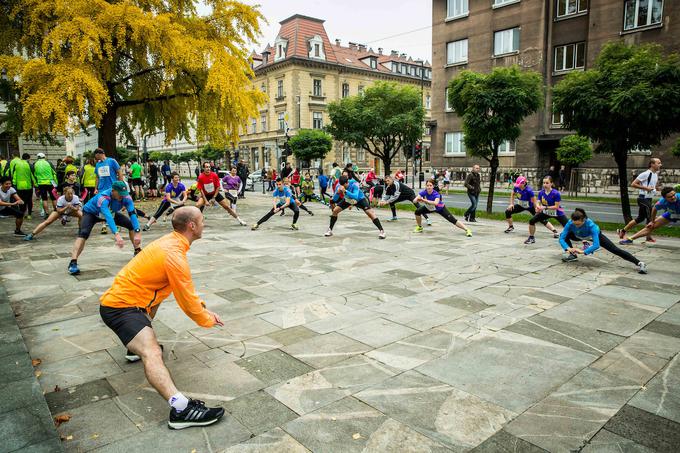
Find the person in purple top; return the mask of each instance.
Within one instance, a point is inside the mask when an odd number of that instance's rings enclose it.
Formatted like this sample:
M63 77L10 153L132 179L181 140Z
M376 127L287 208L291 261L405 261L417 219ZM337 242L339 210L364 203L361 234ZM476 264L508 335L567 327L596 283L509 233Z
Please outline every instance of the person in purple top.
M237 174L237 167L232 166L229 173L222 179L222 186L225 191L224 195L229 201L233 210L236 211L236 206L238 194L241 193L241 189L243 185L241 178ZM231 190L235 191L236 195L231 195Z
M165 196L158 209L143 228L143 231L148 231L153 224L157 222L157 220L166 210L170 209L166 215L170 215L174 210L176 208L183 206L187 198L187 191L185 186L180 181L180 177L178 173L174 172L171 175L171 182L166 185L165 190Z
M510 233L514 231L512 215L526 211L530 212L532 216L536 216L536 197L533 189L529 186L525 176L519 176L515 182L509 205L505 212L506 220L508 224L508 228L503 232ZM559 234L553 225L546 219L540 222L553 233L554 238L558 238Z
M445 206L439 193L434 188L434 182L431 180L426 183L426 189L420 192L413 202L416 203L422 203L422 205L416 209L415 214L417 226L413 232L420 233L424 232L421 224L423 214L432 213L436 212L457 227L465 231L467 237L471 237L473 232L460 221L456 219L453 215Z
M563 209L560 205L561 201L561 193L555 189L553 179L550 175L543 178L543 188L538 194L535 206L536 214L529 220L529 235L528 239L524 241L524 244L532 244L536 242L534 236L536 228L536 223L548 220L552 218L557 220L564 228L568 221ZM556 239L560 236L554 233Z

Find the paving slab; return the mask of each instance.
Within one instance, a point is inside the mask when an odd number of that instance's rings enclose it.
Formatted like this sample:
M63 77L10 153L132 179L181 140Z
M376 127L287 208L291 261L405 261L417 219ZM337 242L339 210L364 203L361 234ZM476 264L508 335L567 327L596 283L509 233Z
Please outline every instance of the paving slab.
M275 452L298 453L307 453L310 451L302 445L280 428L276 428L260 435L234 446L230 447L223 452L225 453L262 453Z
M372 350L369 346L361 343L338 333L333 332L323 335L319 335L293 344L282 348L283 351L316 368L322 368Z
M666 366L663 370L648 382L646 386L642 389L630 400L628 404L651 413L676 422L680 424L680 364L679 355L676 355Z
M658 451L644 446L629 439L620 436L604 429L599 431L581 451L584 453L651 453Z
M661 452L677 452L680 447L680 424L663 418L632 406L626 405L611 419L605 425L606 430L625 438L630 439L639 444Z
M367 345L377 348L417 333L419 331L388 320L383 318L378 318L370 321L340 330L339 333Z
M312 371L313 368L280 350L276 349L239 360L234 363L247 371L253 376L268 386L287 380L306 373Z
M283 404L264 391L258 391L241 396L224 404L225 409L242 424L253 433L258 434L264 433L272 429L283 425L289 421L298 418L298 415Z

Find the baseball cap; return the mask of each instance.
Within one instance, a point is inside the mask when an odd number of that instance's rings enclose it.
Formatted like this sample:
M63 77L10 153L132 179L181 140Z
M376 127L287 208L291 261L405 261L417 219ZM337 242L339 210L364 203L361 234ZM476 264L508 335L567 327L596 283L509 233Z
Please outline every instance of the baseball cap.
M116 190L121 196L127 196L129 195L126 184L122 181L115 181L112 185L112 190Z
M526 178L522 176L519 176L516 180L514 186L517 187L518 187L523 184L526 184L527 182Z
M44 153L41 152L37 154L37 158L39 159L44 158L46 157Z
M101 148L97 148L94 152L95 156L97 154L105 154L105 151Z

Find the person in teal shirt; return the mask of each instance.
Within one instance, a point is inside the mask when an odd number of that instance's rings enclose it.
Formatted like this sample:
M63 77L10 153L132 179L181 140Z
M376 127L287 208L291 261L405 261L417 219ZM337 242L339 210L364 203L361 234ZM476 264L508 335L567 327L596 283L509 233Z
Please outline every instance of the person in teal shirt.
M132 164L130 167L130 185L133 190L137 200L143 199L143 183L141 178L142 168L141 166L134 157L131 160Z
M24 153L21 159L12 160L10 169L12 176L12 183L16 190L18 195L24 202L26 217L30 221L33 207L33 188L35 185L35 178L30 163L30 154Z

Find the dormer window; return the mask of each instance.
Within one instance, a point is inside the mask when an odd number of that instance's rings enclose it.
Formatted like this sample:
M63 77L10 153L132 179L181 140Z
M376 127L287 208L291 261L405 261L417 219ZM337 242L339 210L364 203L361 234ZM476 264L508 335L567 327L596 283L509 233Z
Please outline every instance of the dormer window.
M309 50L308 54L309 58L320 59L325 60L326 58L324 51L324 47L322 38L318 35L316 35L308 41L309 45L308 50Z
M377 69L377 59L375 57L371 57L370 60L370 65L371 69Z
M276 53L275 54L275 61L278 61L286 58L287 44L288 46L288 40L285 39L280 37L277 37L275 44Z

